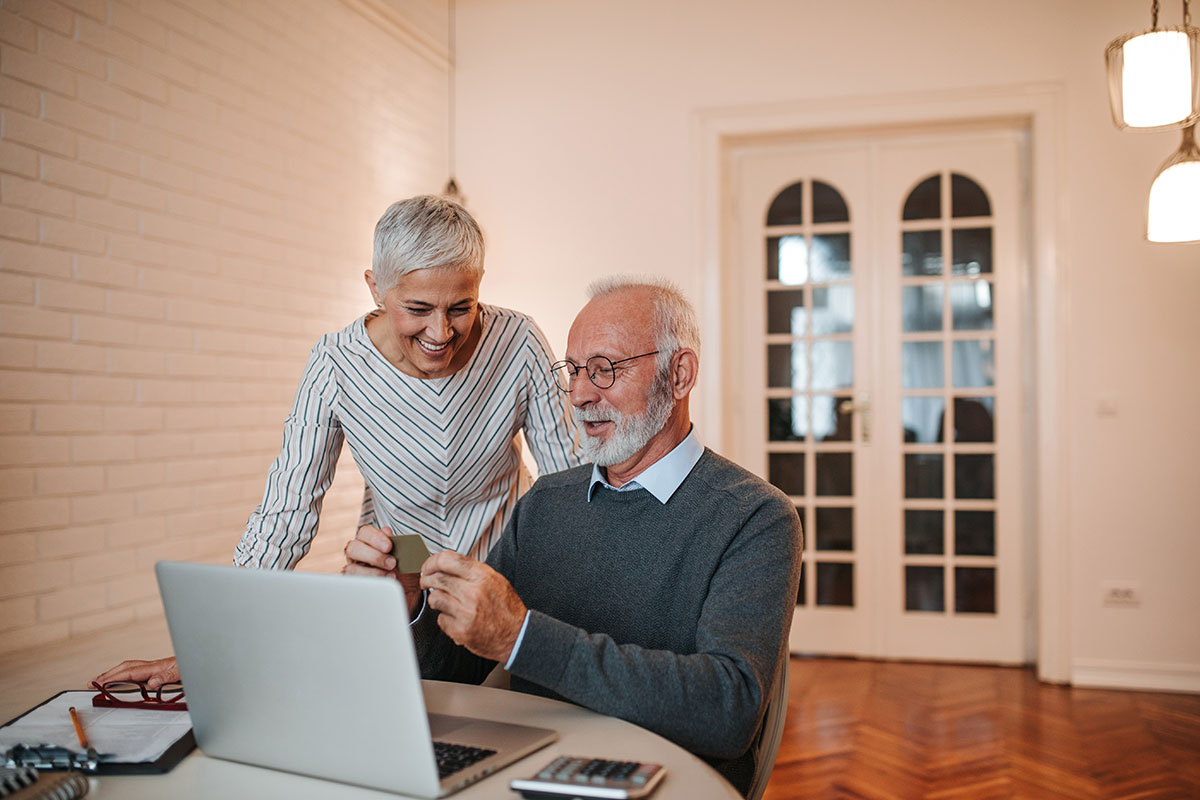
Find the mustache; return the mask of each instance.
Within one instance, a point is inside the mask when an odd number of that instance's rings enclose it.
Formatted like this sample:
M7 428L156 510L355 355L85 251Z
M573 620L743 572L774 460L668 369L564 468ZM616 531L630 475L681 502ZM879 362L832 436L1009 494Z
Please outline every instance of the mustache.
M619 422L625 417L622 413L612 408L600 408L594 406L586 408L572 408L572 412L574 419L578 422L597 422L608 421Z

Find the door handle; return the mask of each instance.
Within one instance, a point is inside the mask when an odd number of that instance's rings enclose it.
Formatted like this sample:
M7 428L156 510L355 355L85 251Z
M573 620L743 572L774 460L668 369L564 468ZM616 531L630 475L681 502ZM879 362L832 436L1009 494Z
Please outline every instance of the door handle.
M859 393L857 400L845 399L837 407L839 413L847 415L859 414L861 423L861 443L868 444L871 440L871 401L868 393Z

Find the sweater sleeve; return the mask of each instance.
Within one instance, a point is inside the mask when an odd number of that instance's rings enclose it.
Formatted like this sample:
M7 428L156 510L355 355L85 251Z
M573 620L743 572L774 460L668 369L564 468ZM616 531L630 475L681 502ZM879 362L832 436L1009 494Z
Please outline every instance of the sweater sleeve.
M582 456L578 448L576 427L569 411L566 395L558 389L550 373L550 366L553 361L553 353L543 333L533 320L528 319L528 331L523 349L527 399L523 430L538 469L539 476L556 472L582 464Z
M792 616L799 577L801 529L794 508L781 497L769 496L750 512L725 551L710 582L697 626L696 653L679 653L619 643L606 634L592 633L532 610L522 645L510 669L512 675L548 688L564 698L601 713L625 719L657 733L698 754L723 759L737 758L747 750L761 722L767 691L772 684Z
M292 569L308 551L317 528L324 496L333 480L344 436L333 410L332 395L335 382L318 343L311 353L290 413L285 422L281 451L270 468L262 501L249 517L244 534L235 552L234 565L274 569Z

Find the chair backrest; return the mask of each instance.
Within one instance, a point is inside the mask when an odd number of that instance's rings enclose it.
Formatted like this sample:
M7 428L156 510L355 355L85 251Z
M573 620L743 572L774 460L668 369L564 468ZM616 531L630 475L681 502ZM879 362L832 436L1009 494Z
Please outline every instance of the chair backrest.
M758 748L754 778L747 796L747 800L760 800L765 790L775 763L783 734L788 703L789 689L790 654L785 646L766 710Z

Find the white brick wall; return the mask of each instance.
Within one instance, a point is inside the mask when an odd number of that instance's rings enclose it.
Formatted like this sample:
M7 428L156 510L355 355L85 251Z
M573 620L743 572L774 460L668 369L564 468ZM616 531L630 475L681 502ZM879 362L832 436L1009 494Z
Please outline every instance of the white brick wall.
M369 265L372 225L390 201L439 188L444 179L446 78L445 46L415 25L408 31L402 5L388 19L360 13L350 0L0 0L0 653L160 614L152 567L160 558L228 562L279 444L282 423L309 348L321 334L340 328L369 307L361 272ZM347 454L323 515L322 533L302 568L335 570L356 516L362 482Z

